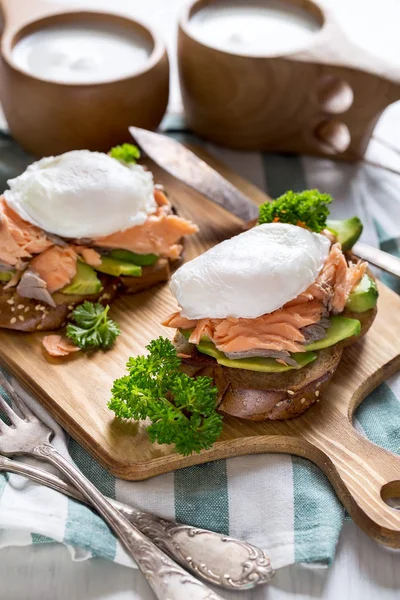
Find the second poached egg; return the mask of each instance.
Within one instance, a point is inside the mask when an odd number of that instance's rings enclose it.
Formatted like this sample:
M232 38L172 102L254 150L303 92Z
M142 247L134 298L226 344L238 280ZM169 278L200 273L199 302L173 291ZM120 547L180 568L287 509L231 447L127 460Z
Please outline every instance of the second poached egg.
M54 157L46 157L32 164L19 176L8 181L10 189L3 193L7 204L23 219L51 233L68 238L94 238L109 235L144 223L149 215L156 210L153 176L140 165L125 165L106 154L84 150L76 150Z
M317 278L329 254L330 241L324 236L294 225L279 223L270 223L257 226L235 237L221 243L184 265L176 271L171 280L170 289L182 308L181 315L189 319L239 317L252 319L273 312L306 290Z

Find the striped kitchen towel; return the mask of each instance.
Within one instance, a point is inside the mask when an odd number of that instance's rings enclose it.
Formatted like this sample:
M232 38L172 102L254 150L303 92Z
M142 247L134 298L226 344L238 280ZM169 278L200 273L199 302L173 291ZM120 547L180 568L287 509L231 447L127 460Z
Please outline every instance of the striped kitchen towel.
M59 450L75 462L85 475L105 494L162 516L245 539L263 548L270 555L275 569L296 562L331 564L333 560L345 513L326 477L318 468L306 460L286 455L265 455L238 457L184 469L141 482L128 482L116 479L108 473L55 423L38 403L21 389L21 394L36 413L56 431L55 443ZM243 153L219 149L208 144L207 150L275 197L288 189L302 190L313 186L331 194L337 199L332 208L335 218L359 214L365 225L363 239L371 244L380 244L386 251L399 254L400 210L399 178L372 168L336 163L326 160L257 153ZM59 542L67 546L75 560L99 557L134 566L102 520L86 507L57 493L12 474L1 474L0 479L0 547ZM395 452L400 452L400 376L395 376L375 390L362 404L356 415L356 424L373 441ZM18 175L30 160L7 135L3 134L0 140L0 188L4 190L7 178ZM385 282L400 292L399 281L385 275ZM188 137L183 131L172 131L174 125L170 122L171 134Z

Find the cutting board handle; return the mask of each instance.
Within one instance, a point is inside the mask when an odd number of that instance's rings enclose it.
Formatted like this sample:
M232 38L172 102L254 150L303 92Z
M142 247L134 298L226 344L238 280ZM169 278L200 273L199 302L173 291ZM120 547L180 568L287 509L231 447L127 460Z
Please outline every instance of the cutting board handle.
M329 440L320 430L318 438L322 443L316 443L324 456L315 455L315 462L325 471L353 520L370 536L385 545L400 548L400 511L386 503L391 498L400 498L400 457L372 443L356 430L346 417L326 407L326 422L335 423L335 428L329 427Z

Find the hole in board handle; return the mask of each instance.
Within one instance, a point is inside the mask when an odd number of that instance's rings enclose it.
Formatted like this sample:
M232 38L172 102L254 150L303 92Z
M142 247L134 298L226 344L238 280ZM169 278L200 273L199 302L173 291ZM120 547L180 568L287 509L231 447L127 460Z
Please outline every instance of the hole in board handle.
M393 481L386 484L382 487L381 492L381 496L384 502L389 506L397 510L400 510L400 480L396 480L398 481Z

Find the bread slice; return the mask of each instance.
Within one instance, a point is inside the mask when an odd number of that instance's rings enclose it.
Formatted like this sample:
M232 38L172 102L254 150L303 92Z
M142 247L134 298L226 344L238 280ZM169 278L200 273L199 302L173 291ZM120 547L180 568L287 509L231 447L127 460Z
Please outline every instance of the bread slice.
M84 296L78 295L67 295L59 292L52 295L57 306L53 307L39 301L19 296L15 288L5 289L0 285L0 328L29 332L38 331L51 331L59 329L65 325L71 311L79 304L86 300L93 302L99 302L105 305L113 301L117 293L119 283L117 279L99 274L104 288L97 294Z
M357 314L346 311L343 315L361 320L361 333L331 347L317 351L317 360L300 369L277 373L263 373L220 366L214 358L201 354L194 345L189 343L178 331L174 341L179 353L187 357L182 358L182 370L192 376L206 375L212 378L219 392L219 410L225 414L256 421L268 419L278 420L297 417L319 399L321 390L325 387L335 372L340 362L344 347L355 342L368 331L376 315L376 308Z

